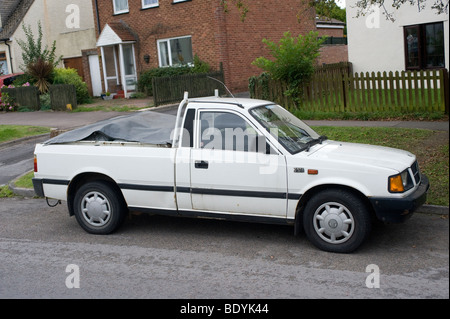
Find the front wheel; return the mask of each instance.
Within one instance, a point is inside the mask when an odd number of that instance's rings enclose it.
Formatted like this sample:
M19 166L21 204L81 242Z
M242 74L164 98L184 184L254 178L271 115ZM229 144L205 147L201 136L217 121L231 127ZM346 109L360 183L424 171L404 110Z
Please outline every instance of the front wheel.
M96 181L87 183L80 187L75 194L74 203L74 211L77 221L82 228L89 233L96 234L108 234L117 230L122 223L126 214L126 206L121 197L112 185L104 181Z
M303 221L305 232L309 240L317 247L326 251L341 253L348 253L353 251L359 247L365 240L369 234L371 229L371 219L367 208L365 204L360 198L349 191L335 189L333 190L326 190L319 193L311 198L306 205L303 217Z

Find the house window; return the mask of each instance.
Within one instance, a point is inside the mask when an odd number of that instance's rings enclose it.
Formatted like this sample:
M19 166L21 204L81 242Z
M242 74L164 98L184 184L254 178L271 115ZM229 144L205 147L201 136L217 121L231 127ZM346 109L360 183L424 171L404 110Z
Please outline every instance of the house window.
M0 52L0 75L4 75L9 73L8 70L8 68L6 54L5 52Z
M191 35L186 37L182 37L169 39L159 40L157 41L159 58L159 63L160 67L174 66L193 65L193 53L192 48Z
M114 14L129 13L128 0L113 0Z
M142 0L142 7L143 9L155 7L159 6L159 1L157 0Z
M444 30L442 21L437 23L423 24L404 27L405 55L406 70L412 70L432 68L441 68L445 67L444 42Z
M181 2L192 1L190 0L173 0L173 3L177 3Z

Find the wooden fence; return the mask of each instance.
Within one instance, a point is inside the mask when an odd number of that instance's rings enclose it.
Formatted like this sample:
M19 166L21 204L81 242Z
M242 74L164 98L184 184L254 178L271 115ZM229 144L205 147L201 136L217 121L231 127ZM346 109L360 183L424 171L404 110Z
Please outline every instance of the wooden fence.
M222 70L220 71L211 73L193 74L189 74L177 76L165 77L156 77L152 79L153 95L155 106L182 101L185 90L189 92L189 97L193 97L210 96L214 95L214 90L218 89L221 95L225 93L225 87L220 83L210 78L214 78L224 83L224 74Z
M51 110L65 110L69 109L71 110L77 108L77 103L76 90L74 85L66 84L56 84L50 86L49 90L50 96Z
M315 75L321 75L325 76L338 74L341 75L345 74L349 75L353 74L353 66L351 62L350 62L344 61L346 62L342 62L330 64L325 64L318 66L315 67L314 72Z
M417 71L357 73L353 74L345 72L328 72L316 73L308 84L304 86L300 106L303 111L342 112L402 112L406 113L417 112L443 112L448 113L448 73L446 69ZM285 96L286 85L277 81L270 80L265 86L265 94L261 93L261 87L257 87L251 93L252 97L259 98L264 97L288 108L296 108L297 104L294 100Z
M302 109L309 111L364 112L387 112L391 111L410 112L445 112L445 78L448 74L445 69L440 70L389 72L356 73L352 75L345 74L341 75L337 74L322 76L315 75L309 84L304 86Z
M49 89L51 108L54 110L66 110L69 103L72 109L77 108L76 90L74 85L66 84L57 84L55 85L51 85ZM26 107L35 111L40 110L41 106L40 99L40 94L38 88L34 86L29 86L27 87L4 88L0 91L7 93L13 100L16 106L21 107Z
M24 106L29 108L32 110L40 110L40 105L39 92L36 86L32 86L25 87L9 88L4 87L1 91L7 93L13 100L16 106Z

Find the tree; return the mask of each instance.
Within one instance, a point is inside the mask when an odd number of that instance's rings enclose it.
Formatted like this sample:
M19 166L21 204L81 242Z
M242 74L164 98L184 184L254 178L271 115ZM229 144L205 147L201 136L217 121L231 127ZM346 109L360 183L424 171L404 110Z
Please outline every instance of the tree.
M307 35L300 35L296 37L291 36L290 32L285 32L282 39L278 43L265 39L263 41L267 46L273 59L268 59L264 57L257 58L252 64L262 69L268 73L272 79L284 81L289 87L285 94L292 97L298 104L301 93L301 88L303 84L309 81L314 72L314 67L316 60L320 54L319 49L326 38L319 38L317 32L310 31Z
M49 63L56 66L60 62L62 57L56 57L56 41L53 41L51 48L49 49L47 44L43 49L42 44L42 40L43 36L42 27L40 21L38 23L38 36L36 40L35 39L30 25L26 26L22 23L22 28L25 34L26 40L24 41L18 38L17 42L22 50L22 54L23 66L20 67L25 73L27 68L30 63L36 63L40 59Z
M38 23L38 34L37 39L35 39L30 25L26 26L22 23L22 28L25 34L26 40L24 41L20 39L17 41L22 50L22 54L23 64L21 68L25 73L34 79L41 93L45 93L48 91L51 78L53 74L54 66L58 64L62 57L56 57L56 41L53 41L51 49L49 49L47 45L43 48L42 41L43 35L40 20Z
M410 4L412 6L417 6L418 13L423 10L430 4L431 9L435 10L437 14L448 14L449 0L392 0L392 8L397 9L406 4ZM385 0L358 0L355 5L358 8L357 13L357 17L365 15L372 12L372 8L375 6L380 7L388 20L394 21L393 12L389 11L386 5Z
M345 9L341 9L335 2L335 0L303 0L302 5L299 9L297 15L298 17L302 16L303 11L307 10L311 7L314 7L319 15L336 18L341 21L345 21ZM250 12L250 5L248 4L249 0L220 0L220 3L223 7L225 12L229 12L229 4L233 5L237 8L239 12L241 17L241 21L244 21L246 17L248 12ZM336 14L340 17L331 16Z
M448 13L449 0L393 0L392 7L395 9L399 9L403 4L408 4L417 6L419 12L421 11L429 4L434 11L438 14ZM303 5L299 10L300 13L310 7L315 8L318 13L324 16L331 17L337 6L334 0L303 0L302 4L308 4L308 6ZM370 9L375 5L383 9L387 19L393 20L393 16L392 12L389 12L385 4L385 0L358 0L355 5L358 9L357 16L362 16L373 11ZM245 0L220 0L221 5L224 7L225 12L227 12L229 3L231 3L237 7L241 15L241 20L244 21L247 14L251 9ZM346 21L341 19L334 17L339 20ZM302 16L301 14L297 14L297 16Z
M320 17L322 17L333 18L343 22L346 22L346 9L340 7L336 4L335 0L328 0L314 1L308 0L304 2L309 2L309 6L315 8L316 14Z

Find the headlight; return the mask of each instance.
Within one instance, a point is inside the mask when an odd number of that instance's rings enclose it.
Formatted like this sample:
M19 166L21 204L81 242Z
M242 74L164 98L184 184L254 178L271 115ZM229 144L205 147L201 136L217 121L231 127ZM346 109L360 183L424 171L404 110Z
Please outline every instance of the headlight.
M388 186L389 192L394 193L401 193L406 191L412 188L414 185L408 170L407 168L406 170L399 174L392 176L389 177L389 184Z

